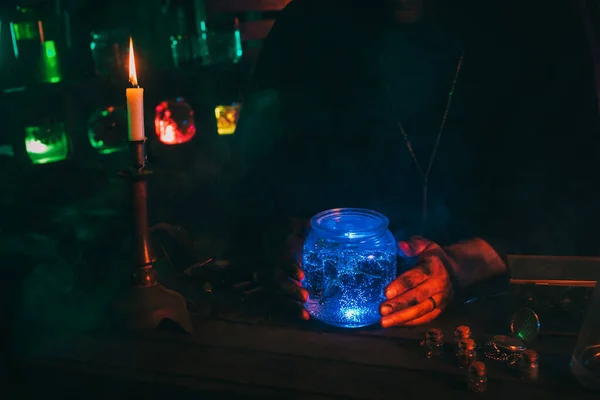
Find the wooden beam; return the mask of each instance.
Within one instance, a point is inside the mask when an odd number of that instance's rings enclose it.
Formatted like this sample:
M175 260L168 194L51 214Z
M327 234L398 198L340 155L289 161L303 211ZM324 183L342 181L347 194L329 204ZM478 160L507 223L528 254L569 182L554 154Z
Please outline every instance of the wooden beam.
M261 40L267 36L271 29L274 23L274 20L270 20L248 21L249 22L240 23L239 27L242 41L246 41Z
M207 0L206 5L207 10L210 14L243 12L256 11L260 12L269 11L276 11L281 10L293 0Z

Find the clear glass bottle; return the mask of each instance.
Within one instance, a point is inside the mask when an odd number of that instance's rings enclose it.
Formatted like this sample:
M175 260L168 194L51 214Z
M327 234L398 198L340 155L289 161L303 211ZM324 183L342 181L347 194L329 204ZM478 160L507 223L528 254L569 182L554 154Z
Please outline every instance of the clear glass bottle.
M600 279L596 285L593 297L580 331L578 342L572 356L571 363L571 371L581 384L591 390L596 390L600 391Z
M469 326L463 325L461 325L456 327L454 331L455 349L455 354L458 355L459 346L458 346L460 341L471 337L471 330Z
M208 46L204 50L208 50L208 59L202 55L202 48L198 51L203 65L213 65L235 63L239 62L243 55L242 40L239 21L236 17L233 21L223 21L220 23L213 23L207 28L205 24L201 25L202 32L200 36L200 40L199 45Z
M426 338L423 344L424 348L427 358L441 358L443 350L443 334L441 330L433 328L429 330L426 334Z
M310 233L306 239L303 250L303 267L306 275L303 284L310 295L305 307L313 318L335 326L356 328L373 324L380 320L379 307L380 303L385 300L384 289L396 277L396 242L388 227L388 218L377 212L365 209L341 208L324 211L312 217Z
M198 39L195 35L174 35L170 37L172 61L174 67L177 68L193 63L197 57L196 50Z
M14 72L16 76L11 80L18 82L17 86L38 83L57 83L61 81L62 77L59 60L59 49L63 44L63 39L60 34L60 18L52 8L50 2L42 2L41 4L24 7L17 6L9 24L11 42L17 67Z
M199 22L197 47L195 51L195 55L200 61L201 65L210 65L210 50L209 45L208 32L206 22L203 20Z
M524 378L531 380L536 380L539 375L539 359L538 354L535 350L528 349L523 352L517 363L518 370L520 375Z
M475 341L471 338L465 338L460 341L458 345L457 360L458 364L461 368L465 368L470 366L476 359L476 346Z
M473 393L484 393L487 389L487 369L484 363L479 361L474 361L471 365L468 370L467 377L467 382L468 390Z
M90 43L90 47L95 67L96 74L100 76L107 76L116 75L117 77L126 79L128 73L129 49L129 44L130 32L126 29L115 29L103 31L95 31L91 33L92 39Z

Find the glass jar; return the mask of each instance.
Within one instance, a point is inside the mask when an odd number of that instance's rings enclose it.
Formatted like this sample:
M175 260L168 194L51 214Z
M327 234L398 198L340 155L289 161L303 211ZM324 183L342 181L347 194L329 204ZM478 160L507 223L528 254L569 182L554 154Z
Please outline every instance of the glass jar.
M216 65L232 63L236 63L240 61L243 55L243 50L238 18L235 18L232 25L230 21L223 21L223 23L215 23L207 28L205 24L201 24L201 32L198 44L200 46L197 53L201 60L202 65Z
M328 210L315 215L311 220L311 230L305 241L303 252L303 266L305 273L303 284L310 295L305 307L313 318L334 326L354 328L370 325L378 322L380 318L379 309L380 303L385 300L384 289L396 277L396 242L388 227L388 218L377 212L365 209L341 208Z
M16 66L13 77L11 77L12 86L27 85L35 83L57 83L63 80L60 67L58 46L62 45L63 39L59 33L60 18L48 4L39 4L39 5L23 7L17 6L9 25L10 34Z
M217 131L219 135L230 135L235 133L241 110L241 103L233 103L230 105L220 105L215 108L215 116L217 124Z
M444 339L443 332L439 329L434 328L427 331L425 342L423 343L425 351L427 358L441 358L443 353L443 344L444 346L443 337Z
M600 391L600 280L598 280L592 299L580 332L577 345L573 353L571 361L571 370L579 382L590 390Z
M468 370L467 377L467 386L469 391L473 393L484 393L487 389L487 368L483 362L475 361L470 366Z
M63 123L59 123L51 124L49 123L42 126L37 126L25 127L25 149L30 161L34 164L45 164L62 161L66 160L69 156L70 151L70 140Z

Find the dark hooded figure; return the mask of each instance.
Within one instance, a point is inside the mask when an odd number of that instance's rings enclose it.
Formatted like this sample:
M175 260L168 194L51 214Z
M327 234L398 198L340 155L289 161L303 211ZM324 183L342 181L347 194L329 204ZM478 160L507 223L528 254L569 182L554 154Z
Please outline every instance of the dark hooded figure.
M440 314L453 297L465 295L474 284L507 273L505 254L592 255L599 240L594 227L599 213L597 168L598 124L592 57L577 10L570 1L489 2L465 0L293 0L281 14L266 41L256 68L252 89L245 100L237 134L238 198L239 249L247 260L281 272L281 288L301 303L309 294L297 284L303 276L299 257L307 220L317 212L331 208L352 207L374 209L388 216L402 257L417 257L416 265L388 285L380 310L382 326L425 324Z

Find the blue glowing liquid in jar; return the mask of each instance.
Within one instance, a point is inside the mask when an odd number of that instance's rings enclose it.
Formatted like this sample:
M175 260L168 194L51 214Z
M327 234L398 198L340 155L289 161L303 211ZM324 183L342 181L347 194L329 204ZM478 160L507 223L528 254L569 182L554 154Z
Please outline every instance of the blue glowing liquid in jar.
M312 317L328 324L341 327L354 328L370 325L378 322L380 318L379 306L384 299L384 289L396 276L396 244L393 236L388 229L388 218L377 212L364 209L341 208L324 211L311 218L311 230L305 242L303 250L303 268L305 272L305 278L302 283L309 293L306 309Z

